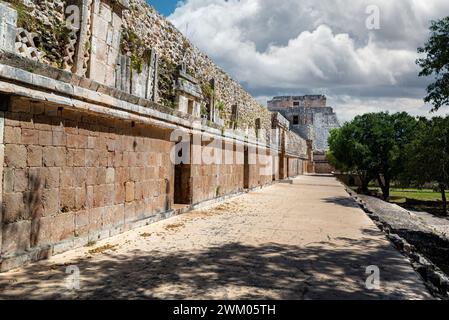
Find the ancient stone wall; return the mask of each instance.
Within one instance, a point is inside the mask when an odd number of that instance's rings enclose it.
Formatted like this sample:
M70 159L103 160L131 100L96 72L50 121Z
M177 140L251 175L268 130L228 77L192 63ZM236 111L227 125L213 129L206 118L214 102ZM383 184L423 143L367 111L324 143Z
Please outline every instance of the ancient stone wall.
M171 143L166 132L119 120L114 120L73 112L43 103L34 103L24 99L12 98L11 104L5 115L4 141L5 145L5 162L3 184L3 237L2 258L17 255L26 250L41 249L55 244L54 253L77 242L82 245L126 230L127 224L165 212L171 208L173 183L173 166L170 160ZM66 243L58 250L59 243Z
M169 61L161 63L162 72L166 72L175 65L179 65L183 62L186 63L189 72L204 84L209 82L210 79L215 79L215 95L218 102L223 102L225 106L224 113L226 120L229 121L232 113L232 105L237 104L239 112L239 127L243 129L250 128L255 128L255 122L257 118L261 118L261 127L267 129L271 128L271 116L270 112L245 91L240 84L232 79L221 69L215 65L211 59L191 44L189 40L185 37L167 20L161 16L143 0L130 0L130 10L124 13L124 28L133 32L144 43L146 47L155 49L162 59ZM161 88L167 87L167 84L161 83ZM174 80L169 77L167 81Z
M249 162L248 169L248 188L250 189L270 184L273 180L273 155L271 150L250 148L248 150L248 156Z
M327 111L329 112L317 113L314 114L314 150L322 152L326 152L329 148L328 143L328 139L330 134L330 130L340 127L336 114L332 111L333 112Z
M319 108L326 107L327 99L324 95L306 95L304 96L286 96L274 97L272 100L268 101L268 108L290 108L294 107L313 108Z
M306 141L297 134L291 131L287 131L289 132L286 132L286 153L292 155L294 155L303 159L309 157L307 156L308 150Z
M273 104L269 109L271 111L280 113L291 122L291 131L297 134L302 138L306 140L311 140L313 143L313 149L317 151L323 152L328 149L328 145L327 141L329 136L330 130L340 126L336 115L331 107L301 107L303 106L295 107L289 105L293 102L287 100L289 107L277 106L277 103Z
M313 156L313 160L315 169L315 173L322 174L329 174L335 171L335 168L328 162L326 158L326 154L322 152L315 152Z
M192 164L192 186L193 192L192 199L192 203L196 204L200 202L243 191L244 187L244 168L243 145L240 149L233 143L229 142L225 142L217 138L211 146L210 143L203 143L203 149L199 149L193 148L194 152L212 156L210 165L207 161L196 161L193 158L193 161L199 164Z
M288 158L288 162L287 160L288 166L288 177L295 177L303 174L303 164L301 159L295 158Z
M180 64L185 63L193 76L199 79L203 86L213 79L215 88L214 93L216 103L225 105L222 112L226 127L230 126L232 106L237 104L239 113L238 127L244 130L254 131L257 117L261 122L261 128L269 129L271 125L271 116L267 109L261 105L243 89L239 83L233 80L209 58L195 47L168 21L161 16L143 0L129 0L130 9L123 12L123 31L121 32L123 0L38 0L31 2L19 0L8 0L19 12L18 26L21 31L18 36L17 45L21 44L17 51L28 58L44 62L65 70L89 73L93 79L111 86L116 86L114 71L120 64L119 53L131 55L130 66L134 71L134 79L140 78L146 71L145 67L149 50L154 49L160 57L160 81L159 86L162 96L173 98L173 87L174 73ZM73 31L65 25L65 9L70 3L83 7L82 13L84 30ZM173 106L174 101L161 99L166 105ZM89 34L90 24L96 32ZM121 48L118 44L122 33ZM114 9L120 4L120 9ZM118 52L119 46L122 52Z
M34 9L26 12L21 1L10 1L17 12L19 23L24 17L36 22L38 32L43 25L61 23L60 5L82 3L83 22L88 16L92 18L84 30L85 39L90 39L89 47L77 39L74 54L47 55L46 50L57 50L63 43L73 45L71 36L60 42L48 42L52 49L42 47L35 43L26 51L21 40L13 37L23 33L29 41L30 32L14 30L16 16L11 8L0 3L0 171L2 177L0 195L3 208L0 215L0 271L9 269L180 213L177 205L190 205L272 183L273 178L285 178L289 167L287 156L292 159L292 172L296 158L311 158L305 140L288 131L288 123L280 118L274 126L271 114L194 47L183 51L178 42L184 39L172 26L140 1L131 1L133 6L127 16L120 16L126 0L42 0L31 3ZM170 79L171 67L179 62L181 52L189 52L191 61L187 61L191 73L204 82L213 78L216 86L212 93L218 102L223 102L225 114L234 102L238 106L239 121L247 122L247 127L258 127L259 130L226 131L217 123L195 119L195 114L182 112L155 102L156 92L142 88L133 92L137 78L118 78L127 80L117 86L118 69L128 73L131 69L148 71L148 76L137 81L148 89L156 78L157 64L140 64L136 51L125 57L117 49L117 39L111 38L117 30L117 21L135 19L135 31L127 30L128 40L144 30L143 25L149 24L142 41L150 42L150 62L155 56L161 56L161 72L159 74L163 80L158 84L163 87L166 80ZM204 162L183 167L172 161L172 132L179 131L188 135L206 135L222 144L218 147L203 143L202 150L194 154L208 153L207 148L222 147L223 142L238 143L233 149L222 154L222 163ZM277 128L277 144L264 133L270 133L272 126ZM187 183L187 202L174 200L184 198L182 183ZM113 64L126 59L126 68L121 65L112 73ZM104 65L106 73L92 72L96 67ZM31 39L46 39L46 33L38 33ZM282 174L276 172L282 162ZM21 54L34 52L37 57ZM106 38L98 33L105 29Z

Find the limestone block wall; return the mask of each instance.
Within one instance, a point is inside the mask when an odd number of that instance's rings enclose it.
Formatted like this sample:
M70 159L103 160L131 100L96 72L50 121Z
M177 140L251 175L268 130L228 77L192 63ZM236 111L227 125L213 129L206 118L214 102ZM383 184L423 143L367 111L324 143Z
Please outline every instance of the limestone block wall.
M113 0L93 0L92 17L92 27L93 31L90 41L91 45L89 65L89 75L91 79L110 86L115 86L116 82L115 77L115 72L117 67L119 55L122 23L122 8L117 6Z
M271 150L264 150L252 148L250 147L248 150L249 163L248 176L249 174L248 185L249 189L255 188L260 186L264 186L272 183L273 178L273 162L273 154Z
M279 158L280 163L280 167L281 165L283 169L280 169L279 172L279 177L280 179L284 179L288 178L288 158L284 156Z
M0 3L0 48L2 48L6 51L13 52L15 51L14 43L15 43L17 19L17 12L11 8L5 3Z
M213 63L211 59L195 47L168 21L160 15L143 0L99 0L45 0L34 2L19 0L7 0L28 12L25 21L19 21L24 28L20 41L25 56L77 74L82 76L86 75L99 82L111 86L116 86L116 69L123 69L123 66L117 67L123 61L119 57L121 52L120 43L123 29L131 31L141 56L145 56L148 50L154 49L162 60L160 74L171 73L174 66L186 63L190 73L204 84L215 79L215 98L217 102L224 102L225 126L230 125L232 106L237 104L239 112L239 127L244 130L255 131L256 119L260 118L262 128L271 129L271 113L255 100L241 85ZM69 4L76 4L82 8L82 22L80 32L65 28L66 9ZM158 83L160 90L172 90L170 78L161 77L161 81L168 80L170 83ZM135 79L145 76L145 70L134 73ZM132 92L144 98L141 87ZM26 25L27 20L31 21L32 28ZM137 87L145 81L137 81ZM124 76L122 71L118 76ZM24 8L24 4L30 5ZM121 83L119 88L123 89Z
M21 98L13 98L5 114L4 127L4 143L5 153L3 183L3 214L1 255L3 259L20 255L27 250L42 255L47 247L55 253L75 245L81 245L125 231L132 222L157 215L170 209L173 199L173 166L170 160L171 143L166 132L119 120L109 119L69 111L43 103L35 103ZM11 265L2 264L2 269L9 269Z
M326 156L326 154L322 152L315 152L313 156L315 171L315 173L324 174L329 174L336 170L333 168L331 164L327 161Z
M328 149L327 139L328 139L330 130L340 126L336 115L331 107L291 107L287 108L279 107L270 107L271 111L280 113L292 123L291 130L305 140L313 140L313 149L317 151L324 151ZM294 125L293 122L295 116L299 116L299 124Z
M194 152L209 154L220 161L221 164L217 164L218 160L211 164L204 161L200 164L196 161L199 164L192 164L192 181L193 197L192 202L195 204L218 197L243 191L244 187L244 163L243 146L239 147L233 142L229 141L224 141L217 139L212 145L203 142L201 150L194 148Z
M244 129L249 128L255 128L255 122L257 118L261 118L261 127L267 129L271 129L271 114L265 107L260 104L248 93L243 88L237 81L235 81L221 69L215 65L211 59L191 44L189 40L185 37L167 20L160 15L143 0L130 0L130 10L124 12L124 27L133 31L145 44L149 48L155 49L161 58L169 60L173 64L178 65L184 62L187 64L188 70L194 77L205 83L212 79L215 79L216 95L216 99L225 103L225 112L226 120L230 119L232 112L232 105L237 104L240 118L240 128Z
M88 79L90 68L96 64L108 64L109 58L117 54L109 44L115 41L108 36L114 28L114 14L116 6L125 0L94 0L101 6L90 23L98 25L94 30L108 29L105 40L100 36L95 42L107 46L105 60L101 59L98 50L85 59L78 60L70 53L62 59L45 55L44 64L0 51L0 161L3 172L0 192L2 207L0 218L0 270L5 270L116 234L173 215L175 188L175 166L169 157L174 143L170 141L171 131L180 129L191 134L196 129L193 117L145 99L131 95L132 89L123 91L105 85L109 78ZM276 158L286 150L289 157L307 157L306 141L288 132L292 137L284 148L279 145L267 150L267 145L262 143L263 154L256 155L255 141L243 142L245 134L234 137L215 125L207 125L200 128L215 138L237 139L243 145L223 154L222 164L192 164L191 171L192 204L241 191L244 187L253 188L271 183L273 178L273 158L283 162L285 177L288 165L286 157ZM261 106L234 81L195 48L187 50L192 60L191 64L204 80L211 77L215 79L218 99L226 100L226 113L232 102L238 104L241 119L250 128L260 119L261 129L271 129L271 114ZM180 33L171 29L170 24L145 6L145 10L140 12L135 6L124 20L136 17L136 27L150 23L144 38L154 44L160 55L164 54L177 62L182 50L178 47ZM35 14L44 25L60 21L61 6L69 2L57 0L45 0L33 3ZM245 146L255 162L245 165L242 161L245 157ZM7 24L3 14L0 18L0 27ZM52 48L59 48L61 43L51 42ZM227 163L228 154L232 154L234 162ZM69 73L60 69L82 71ZM158 69L150 64L149 72ZM82 0L84 5L91 0ZM41 8L50 8L47 13Z
M302 161L302 159L289 157L287 162L288 164L288 176L291 177L295 177L303 174Z
M318 113L314 114L314 150L318 151L323 152L329 149L328 144L328 139L330 134L330 130L334 129L339 127L339 123L336 114L332 112L327 112L323 113Z
M326 107L327 99L324 95L307 95L303 96L286 96L274 97L272 100L268 101L268 109L275 108L291 108L296 107L313 108L317 108Z

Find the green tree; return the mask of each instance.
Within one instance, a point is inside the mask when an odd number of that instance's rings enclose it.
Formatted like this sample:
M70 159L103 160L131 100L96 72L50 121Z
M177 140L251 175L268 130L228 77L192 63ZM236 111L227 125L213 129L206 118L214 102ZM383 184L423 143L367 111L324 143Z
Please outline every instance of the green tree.
M383 112L379 113L371 113L359 116L336 131L332 132L329 140L330 152L337 162L351 168L366 180L376 179L382 191L384 200L389 200L391 182L399 177L404 170L405 158L404 149L414 137L416 126L416 119L406 113L399 113L391 114Z
M368 169L369 167L368 155L365 147L358 142L355 136L357 129L356 125L352 123L346 123L341 129L334 129L330 132L329 143L330 149L326 155L329 162L331 164L337 169L343 172L354 173L358 175L361 182L361 186L360 188L362 193L368 193L368 184L375 178Z
M408 159L406 169L406 175L410 180L415 182L419 185L431 182L436 182L442 198L444 212L447 214L447 202L446 191L449 186L449 117L443 118L437 117L430 120L424 118L420 119L416 136L407 147L406 155Z
M425 102L432 103L433 107L432 111L435 111L449 104L449 17L447 17L437 21L432 21L430 29L431 34L429 40L425 43L424 47L418 48L419 53L425 54L425 57L417 60L417 63L422 69L419 75L422 76L434 76L436 80L427 87L427 95L424 100Z

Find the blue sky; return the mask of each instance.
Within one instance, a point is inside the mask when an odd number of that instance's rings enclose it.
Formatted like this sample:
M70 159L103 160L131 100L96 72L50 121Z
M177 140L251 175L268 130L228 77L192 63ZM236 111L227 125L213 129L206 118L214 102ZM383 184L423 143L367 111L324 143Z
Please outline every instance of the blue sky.
M157 9L159 13L164 14L162 15L167 16L169 15L173 12L176 7L178 0L147 0L147 2Z

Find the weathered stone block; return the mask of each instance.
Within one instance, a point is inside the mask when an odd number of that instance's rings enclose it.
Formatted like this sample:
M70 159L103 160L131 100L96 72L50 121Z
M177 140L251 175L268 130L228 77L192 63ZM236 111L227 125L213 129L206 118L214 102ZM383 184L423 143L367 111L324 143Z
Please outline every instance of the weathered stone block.
M22 169L23 170L16 169L14 172L14 191L17 192L23 192L27 190L29 184L28 173L26 170Z
M75 213L75 236L77 237L81 237L87 235L89 230L89 212L86 210L82 210Z
M106 173L106 182L107 184L111 184L115 182L115 169L113 168L107 168Z
M87 175L88 169L84 167L77 167L73 169L74 175L74 186L77 187L83 187L86 185Z
M15 51L16 28L17 20L17 12L11 7L4 3L0 3L0 49L11 52Z
M115 199L114 204L121 204L125 202L125 188L124 184L120 183L116 183L114 189L114 195Z
M20 127L15 127L7 126L5 127L4 138L4 143L7 143L20 144L22 139L21 140L22 136L21 129Z
M21 168L25 168L26 167L27 155L27 150L25 146L21 145L12 144L9 144L5 145L5 164L9 167Z
M134 182L126 182L125 187L125 198L126 202L130 202L134 200L135 198L135 186Z
M89 233L93 232L94 233L95 233L102 229L102 217L104 209L105 208L93 208L89 210Z
M53 236L54 241L61 241L72 238L74 237L75 227L75 216L73 212L57 215L54 219L52 230Z
M89 209L94 207L94 187L92 186L87 186L86 189L86 207Z
M61 173L60 172L60 168L56 167L52 167L54 168L42 168L45 179L45 188L58 188L60 185L60 177Z
M61 189L60 192L60 207L62 212L67 212L74 209L75 207L75 190L74 188L71 188L67 189Z
M109 228L118 226L122 224L124 224L124 205L121 205L117 206L112 206L106 207L103 213L102 220L102 222L103 228Z
M95 207L95 208L104 206L105 200L105 196L106 186L104 185L98 185L93 187L93 207Z
M27 165L30 167L41 167L42 165L42 159L43 155L42 151L42 147L33 145L31 145L27 147Z
M114 191L114 184L107 184L109 185L105 185L105 192L104 201L105 205L112 206L114 203L115 196Z
M21 140L23 144L31 145L35 145L39 144L39 132L38 130L28 129L22 129L22 135Z
M52 138L53 146L65 146L66 144L66 137L64 132L62 131L53 131L52 134Z
M30 113L31 109L31 105L30 100L23 98L16 98L12 100L11 109L14 112Z
M66 153L65 148L59 147L44 147L43 150L43 160L44 166L49 167L62 167L65 165L66 161Z
M75 191L75 210L79 210L87 208L86 207L86 188L82 188L84 187L80 188L76 188Z
M39 131L39 144L43 146L49 146L53 144L52 133L51 131Z
M73 166L78 167L84 167L86 162L85 157L85 150L83 149L76 149L73 154Z
M131 222L136 220L136 205L134 202L130 202L125 204L125 223Z
M56 215L59 211L60 206L59 205L59 189L44 189L42 193L42 201L44 208L44 216L52 216Z
M3 170L3 192L5 192L9 193L13 192L14 186L14 169L10 168L6 168L4 169Z
M52 230L53 228L54 217L50 216L48 217L43 217L37 220L35 223L37 223L37 227L34 235L32 235L36 237L36 245L38 246L47 245L53 243L54 241Z
M21 222L12 223L3 225L3 230L2 234L3 238L2 243L2 255L12 255L30 249L30 239L31 221L19 221Z

